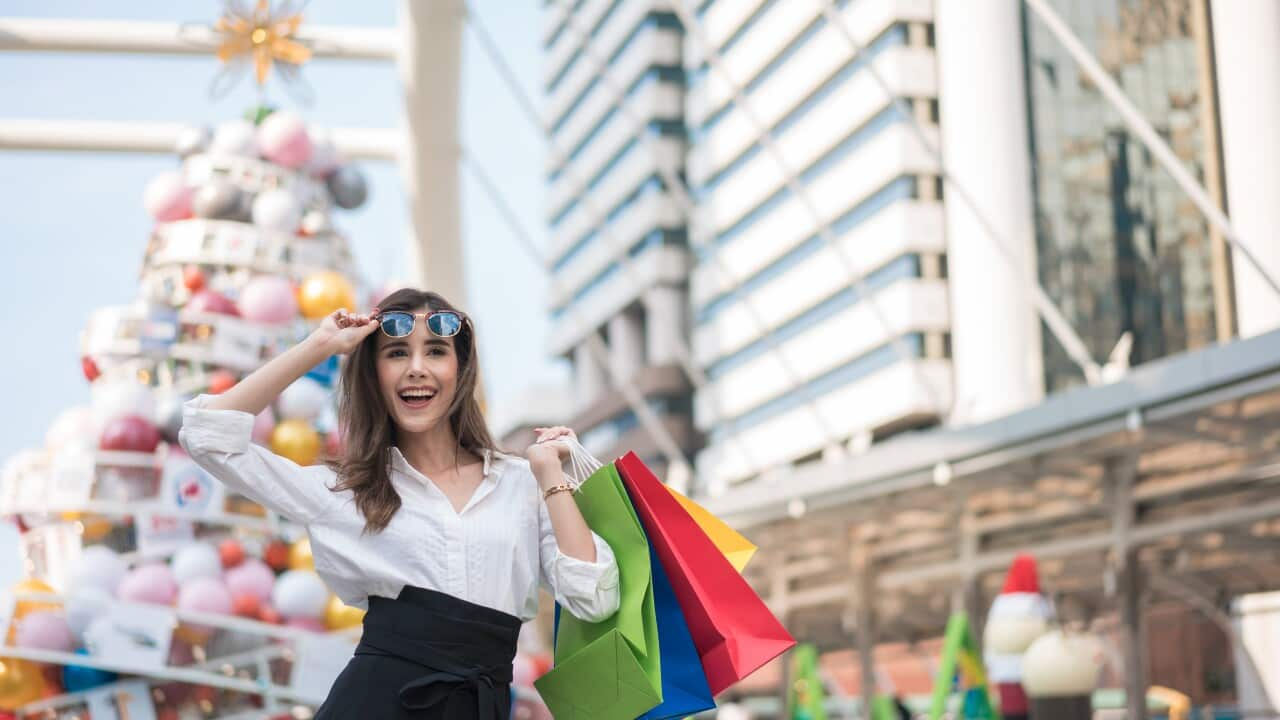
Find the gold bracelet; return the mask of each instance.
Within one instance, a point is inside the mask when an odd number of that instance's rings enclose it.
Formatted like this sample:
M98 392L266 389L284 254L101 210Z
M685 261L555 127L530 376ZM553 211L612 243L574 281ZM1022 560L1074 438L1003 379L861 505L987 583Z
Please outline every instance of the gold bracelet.
M556 485L546 489L543 493L544 502L552 495L563 492L573 492L575 489L573 485L565 483L567 484Z

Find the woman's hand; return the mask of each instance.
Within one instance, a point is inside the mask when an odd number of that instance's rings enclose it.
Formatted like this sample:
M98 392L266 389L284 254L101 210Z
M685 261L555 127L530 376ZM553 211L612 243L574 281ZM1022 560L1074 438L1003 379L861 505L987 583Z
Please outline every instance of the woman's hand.
M547 428L533 428L537 435L534 444L530 445L526 452L526 456L532 465L536 466L543 465L560 467L570 454L569 447L561 438L577 439L576 435L572 429L562 426Z
M323 319L319 327L314 331L312 336L316 341L329 348L333 354L346 354L352 351L371 334L379 328L376 307L370 314L353 314L344 309L338 309Z

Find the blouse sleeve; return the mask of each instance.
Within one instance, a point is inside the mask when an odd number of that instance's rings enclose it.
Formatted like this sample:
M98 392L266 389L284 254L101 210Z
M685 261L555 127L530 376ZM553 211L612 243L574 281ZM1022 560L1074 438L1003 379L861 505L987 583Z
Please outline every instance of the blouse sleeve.
M201 395L184 404L182 428L179 433L179 442L197 464L232 490L295 522L309 524L336 500L329 488L334 473L323 465L303 467L250 441L255 417L244 411L207 409L209 395Z
M539 500L540 555L543 579L550 588L557 602L574 617L587 622L600 622L613 615L620 606L619 573L615 557L609 545L593 532L592 536L596 554L596 562L592 563L568 556L559 549L547 508Z

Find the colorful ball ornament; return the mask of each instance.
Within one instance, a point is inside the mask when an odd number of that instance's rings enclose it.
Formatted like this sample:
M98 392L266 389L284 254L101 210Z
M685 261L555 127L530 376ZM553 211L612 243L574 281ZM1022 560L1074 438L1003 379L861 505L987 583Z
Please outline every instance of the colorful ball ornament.
M314 379L307 377L302 377L292 383L282 392L277 401L279 415L286 420L298 419L314 422L331 402L330 391Z
M355 309L355 292L350 282L341 274L331 271L325 271L306 277L299 289L299 306L304 317L313 320L319 320L342 308Z
M289 619L300 618L307 618L318 620L323 617L328 600L329 593L322 580L313 572L301 570L290 570L279 577L273 590L271 598L273 607L284 617Z
M170 222L190 217L192 209L193 192L179 171L165 171L153 178L147 185L144 192L143 203L146 210L158 222Z
M115 673L95 668L76 665L67 665L62 667L62 678L63 686L66 692L79 692L89 690L115 681L118 677ZM75 651L79 655L88 655L88 651L84 648Z
M118 595L121 600L133 602L163 605L171 605L178 595L178 586L168 565L156 563L139 566L128 572L119 585Z
M188 290L194 293L204 288L205 284L205 276L202 270L198 266L192 265L188 265L183 268L182 278L184 287Z
M13 619L20 619L33 612L59 609L59 604L32 600L19 600L14 604ZM25 593L55 593L54 589L43 581L36 578L27 578L13 586L12 591L15 595Z
M66 620L68 628L75 639L77 646L84 643L84 634L93 620L107 612L114 600L113 595L101 587L86 585L73 591L68 598L66 605Z
M359 626L362 622L366 611L345 604L335 595L331 595L326 606L324 614L324 626L330 630L339 630Z
M267 565L257 558L248 558L236 566L225 571L223 577L227 588L233 598L245 594L251 594L261 602L267 602L271 597L276 580L275 575Z
M208 389L209 394L217 395L227 391L233 387L237 383L237 379L235 375L229 371L225 370L217 370L209 374Z
M64 615L59 611L43 610L29 613L16 622L15 645L24 648L62 652L69 652L75 647L75 640Z
M206 219L225 220L232 220L237 218L245 201L241 190L227 180L220 178L213 178L195 191L192 200L192 210L195 216Z
M251 437L254 442L265 446L269 444L271 435L276 423L275 415L272 409L268 406L255 417L251 433Z
M299 168L305 165L312 155L312 143L302 119L294 113L287 111L275 111L263 121L257 131L257 142L263 156L274 163L290 168Z
M103 545L91 545L83 548L78 562L71 574L69 586L73 594L87 588L99 589L114 596L122 580L128 572L128 565L114 550Z
M36 662L14 658L0 658L0 710L13 710L39 699L44 695L46 686L41 667Z
M303 214L303 208L294 193L283 189L275 189L260 193L254 200L252 206L252 220L255 225L266 230L292 234L298 230Z
M206 543L197 542L185 546L178 550L171 559L171 566L176 582L184 588L197 578L221 578L223 567L218 550Z
M270 325L279 325L291 322L298 317L298 306L294 287L291 281L284 277L269 275L260 275L251 279L242 289L237 303L241 316L250 321Z
M218 551L223 569L236 567L245 560L246 556L245 552L241 543L234 539L227 539L218 545Z
M271 435L270 446L272 451L302 466L313 465L318 458L321 447L320 435L311 424L304 420L293 419L283 421L276 426Z
M272 540L266 546L263 551L263 559L265 563L275 571L282 571L288 568L288 564L290 549L289 545L280 540Z
M136 415L124 415L110 420L104 428L99 440L99 449L111 451L146 452L154 452L162 439L158 429L149 419Z
M256 157L258 153L255 125L245 120L234 120L221 124L215 131L209 150L212 154L230 155L246 157Z
M356 167L349 165L344 165L335 169L326 179L326 184L336 205L345 209L351 209L358 208L366 202L368 195L368 186L365 177Z
M312 127L307 130L311 140L312 148L311 155L304 168L306 172L314 177L322 179L328 176L340 165L340 159L336 147L328 130L322 128Z
M194 293L183 309L197 312L221 314L239 316L239 310L236 304L225 296L215 291L207 289L203 289Z
M294 570L305 570L314 571L314 560L311 543L309 537L305 536L295 541L290 547L288 559L288 568Z

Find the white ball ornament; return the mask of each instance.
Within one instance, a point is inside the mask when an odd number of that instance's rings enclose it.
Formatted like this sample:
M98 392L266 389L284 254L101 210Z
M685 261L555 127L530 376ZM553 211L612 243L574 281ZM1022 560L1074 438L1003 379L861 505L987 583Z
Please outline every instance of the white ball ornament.
M307 377L302 377L292 383L280 395L277 402L280 418L284 420L298 419L313 422L330 403L330 391L314 379Z
M308 570L290 570L279 577L272 591L272 605L285 619L300 618L318 619L322 617L328 601L328 590L317 574Z
M252 203L252 218L254 224L264 229L293 234L298 229L303 213L301 204L292 192L280 188L260 193Z

